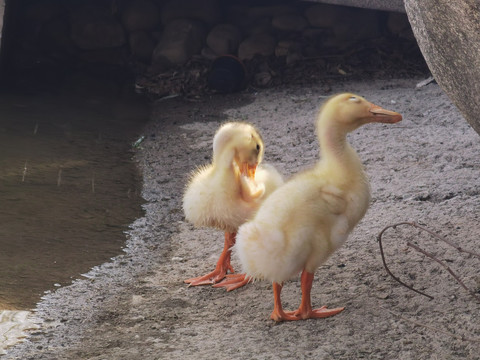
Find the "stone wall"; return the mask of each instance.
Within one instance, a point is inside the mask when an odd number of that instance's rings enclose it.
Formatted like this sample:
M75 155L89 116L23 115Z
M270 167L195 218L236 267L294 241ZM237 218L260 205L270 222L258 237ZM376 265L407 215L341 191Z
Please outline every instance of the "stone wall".
M10 0L16 2L15 15L14 45L9 50L10 63L17 69L26 69L39 67L44 64L54 69L81 66L85 64L97 64L128 67L136 74L157 74L185 64L196 56L209 61L221 55L232 54L247 62L257 56L281 58L287 64L306 58L312 58L329 52L331 48L340 49L365 40L379 37L387 32L399 37L413 37L406 16L402 14L305 2L283 1L155 0Z

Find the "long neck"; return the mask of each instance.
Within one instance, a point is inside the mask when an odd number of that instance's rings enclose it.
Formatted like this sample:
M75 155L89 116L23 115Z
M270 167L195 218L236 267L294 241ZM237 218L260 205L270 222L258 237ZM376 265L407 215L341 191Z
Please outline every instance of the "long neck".
M222 149L222 151L220 152L214 152L213 157L213 164L217 169L221 169L230 173L233 166L235 153L234 149L228 148L226 149Z
M347 131L342 127L337 125L332 121L325 121L322 125L319 121L318 134L321 152L321 160L318 167L329 170L329 177L339 185L354 182L365 179L365 175L363 171L363 166L355 150L349 144L347 140Z

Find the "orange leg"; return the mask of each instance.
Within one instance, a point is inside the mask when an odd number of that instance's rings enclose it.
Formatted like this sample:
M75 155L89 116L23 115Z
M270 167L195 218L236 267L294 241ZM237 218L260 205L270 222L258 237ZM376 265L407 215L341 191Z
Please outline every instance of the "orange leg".
M228 293L229 290L230 291L234 290L243 286L249 283L252 279L244 274L232 274L230 275L226 275L227 279L223 281L220 283L213 285L213 287L217 288L224 287Z
M221 281L226 275L228 271L234 272L233 268L230 263L231 255L231 248L235 243L236 233L231 233L225 232L225 241L224 248L220 256L216 266L215 270L203 276L188 279L183 281L189 284L189 286L208 285L217 283Z
M311 290L313 282L314 274L308 272L304 270L302 273L301 280L302 298L300 307L295 311L285 313L288 315L292 315L296 317L296 320L302 319L317 318L323 318L332 316L337 314L343 311L344 307L332 309L328 309L325 305L317 309L312 309L311 302Z
M278 322L288 320L300 320L295 315L284 312L282 306L280 296L283 285L275 282L273 283L274 303L274 309L271 315L271 319Z

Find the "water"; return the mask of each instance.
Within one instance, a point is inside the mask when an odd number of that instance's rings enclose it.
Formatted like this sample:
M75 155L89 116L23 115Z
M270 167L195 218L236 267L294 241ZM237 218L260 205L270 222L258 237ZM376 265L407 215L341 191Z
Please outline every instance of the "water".
M31 310L44 292L68 284L95 265L100 264L120 253L126 239L124 232L135 218L142 216L140 191L141 184L139 176L132 161L131 145L139 135L141 127L148 115L145 105L135 102L53 95L31 96L0 95L0 310Z

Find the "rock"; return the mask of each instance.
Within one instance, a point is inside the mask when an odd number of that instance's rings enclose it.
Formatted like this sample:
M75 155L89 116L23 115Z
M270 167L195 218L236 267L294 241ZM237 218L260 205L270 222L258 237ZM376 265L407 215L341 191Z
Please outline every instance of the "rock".
M406 15L406 14L394 12L388 13L387 27L388 31L392 34L399 37L414 40L414 36L412 31L411 26Z
M213 60L217 58L218 56L214 51L207 46L207 47L202 48L201 52L201 56L206 59L211 60Z
M259 34L247 38L239 45L238 52L238 57L242 60L247 60L252 59L256 55L269 56L274 54L276 44L275 39L272 35L268 34Z
M157 65L171 66L176 65L181 65L188 61L193 55L200 52L204 44L206 32L202 24L196 21L185 19L178 19L170 22L165 28L160 41L154 50L152 60L152 64Z
M254 84L254 85L260 87L264 87L268 86L271 83L272 79L272 74L271 76L270 72L264 71L262 72L260 72L254 75L254 80L253 78Z
M293 14L297 14L297 10L294 6L284 5L273 5L271 6L261 6L253 7L249 8L248 13L248 17L253 19L267 17L272 18L276 16Z
M153 51L155 47L155 42L147 32L143 31L134 31L129 36L129 44L131 53L134 58L146 62L150 62Z
M293 40L282 40L277 43L275 50L275 56L280 57L295 54L301 55L301 46L298 42L298 41L291 39Z
M137 0L132 2L123 10L122 17L122 21L126 29L130 32L141 30L148 30L156 28L160 23L160 16L159 9L156 4L151 1L147 0Z
M292 45L292 41L288 40L282 40L284 41L279 41L275 48L275 56L280 57L285 56L288 54L289 50Z
M25 12L25 18L29 23L34 24L44 24L61 14L62 10L62 6L55 0L43 0L45 1L32 2L26 7Z
M94 2L80 3L70 9L71 27L71 38L80 49L86 50L119 47L125 44L126 40L123 28L119 21L114 18L110 11L102 7L96 6Z
M91 22L79 22L72 24L72 39L79 48L86 50L119 47L125 44L125 38L123 29L117 21L113 19L104 19L106 20Z
M220 21L221 17L220 8L218 4L218 0L171 0L164 5L161 11L161 21L163 25L167 25L171 20L185 18L197 20L202 22L209 26L213 26Z
M230 24L219 24L212 29L208 35L206 41L207 44L212 51L218 55L228 54L232 54L236 53L239 44L241 40L241 33L239 29L235 26Z
M262 34L267 33L269 34L273 32L271 18L267 17L263 17L265 18L251 19L248 21L244 21L241 28L243 33L249 36L254 36Z
M480 4L475 0L454 1L446 0L405 0L405 8L414 33L423 55L432 73L439 84L476 132L480 134L480 118L477 113L480 106L480 24L479 20Z
M306 19L302 16L298 14L282 14L275 16L272 20L272 24L274 29L282 31L290 32L294 32L301 31L307 27L308 23Z
M322 4L318 4L306 8L304 14L311 26L319 28L326 28L333 27L339 19L344 8L337 6Z
M404 0L316 0L319 2L326 2L330 4L341 5L352 7L372 9L386 11L400 12L405 13L404 3L403 5Z
M112 65L125 65L127 57L126 49L121 47L114 48L104 48L85 51L80 54L80 58L85 62L90 63Z
M359 40L374 39L381 35L380 28L380 20L379 13L376 11L365 9L344 8L341 14L341 18L338 19L333 26L333 30L336 38L341 42L345 42L347 43L354 42Z
M78 51L75 45L69 35L70 24L65 17L60 17L48 22L42 27L39 38L41 47L45 53L55 54L55 57L65 54L75 55Z

